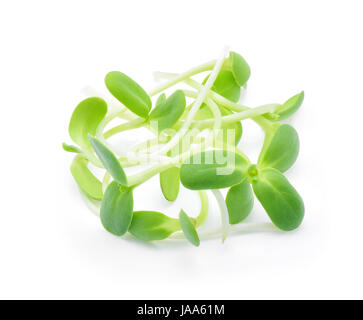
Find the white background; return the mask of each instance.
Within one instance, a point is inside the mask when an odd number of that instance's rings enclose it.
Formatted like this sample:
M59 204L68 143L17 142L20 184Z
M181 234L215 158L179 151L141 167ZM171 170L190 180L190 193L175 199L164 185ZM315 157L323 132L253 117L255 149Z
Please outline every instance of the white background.
M14 1L1 1L0 8L1 177L0 242L0 298L57 298L172 299L176 298L227 299L363 298L363 271L362 144L363 7L361 1L256 1L186 1L89 1ZM299 159L286 175L303 197L306 207L306 218L301 228L291 233L268 231L242 233L231 237L222 245L220 239L204 241L198 249L186 244L144 244L138 241L121 239L108 234L83 203L69 171L72 156L62 151L61 142L70 142L67 127L73 109L83 97L79 91L88 84L104 92L103 77L109 70L121 70L149 89L153 86L152 72L156 70L178 72L217 57L225 44L242 54L251 66L252 73L243 102L251 106L283 101L301 90L305 90L306 98L301 109L290 122L299 130L301 149ZM196 196L185 191L176 205L163 202L156 178L137 193L137 208L177 212L181 205L193 213L198 212L199 202ZM246 122L243 146L256 159L262 136L254 125ZM262 209L256 204L251 220L268 221ZM209 214L218 216L214 206Z

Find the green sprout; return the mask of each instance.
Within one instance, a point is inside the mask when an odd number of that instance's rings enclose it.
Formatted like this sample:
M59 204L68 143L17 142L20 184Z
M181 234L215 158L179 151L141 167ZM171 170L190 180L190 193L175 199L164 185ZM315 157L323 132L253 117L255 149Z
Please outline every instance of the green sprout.
M63 143L63 150L76 154L71 166L71 172L84 198L99 217L104 228L113 235L122 236L129 234L143 241L155 241L167 239L185 239L195 246L200 246L200 240L211 236L220 235L223 242L230 232L237 231L236 225L242 225L253 209L256 196L275 227L283 231L290 231L299 227L304 217L304 206L302 198L283 174L295 163L299 150L299 139L296 131L291 125L279 123L294 114L300 107L304 98L304 92L295 95L282 104L267 104L251 108L238 103L250 76L250 67L241 55L224 50L219 58L200 65L180 74L160 72L155 73L156 78L163 79L162 83L148 93L135 81L123 73L116 71L109 72L105 78L106 87L120 103L118 110L109 110L107 103L101 97L91 97L82 101L73 112L69 126L69 134L75 145ZM177 219L155 211L134 211L133 195L137 187L159 174L161 191L166 200L175 201L178 197L181 186L199 194L201 206L198 216L192 218L181 208ZM250 119L259 125L265 134L264 141L257 163L253 164L238 145L243 135L242 121ZM152 134L152 138L138 143L120 154L115 152L108 139L123 132L143 128ZM209 208L208 192L216 198L221 218L221 227L213 231L200 230L208 216ZM202 83L196 81L193 76L205 73ZM99 179L94 167L103 171L103 179ZM182 83L187 84L188 89L174 88ZM121 124L111 126L113 120L123 120ZM128 174L128 168L139 169L136 173ZM170 94L165 91L171 88L176 89ZM221 189L226 189L226 198L222 194Z

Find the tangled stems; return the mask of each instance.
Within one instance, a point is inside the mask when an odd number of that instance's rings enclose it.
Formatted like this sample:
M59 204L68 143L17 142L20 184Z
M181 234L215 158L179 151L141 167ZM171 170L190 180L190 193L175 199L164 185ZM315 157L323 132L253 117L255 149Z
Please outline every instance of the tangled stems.
M282 104L268 104L253 108L238 104L240 92L248 80L251 71L245 60L238 53L223 51L219 58L191 69L179 75L170 73L155 73L156 77L168 80L147 93L136 82L121 72L113 71L106 75L105 83L112 95L126 107L107 110L107 103L101 98L93 97L82 101L73 113L69 127L70 137L79 146L62 145L66 151L78 153L71 166L71 171L89 207L98 214L105 229L115 235L121 236L128 232L138 238L146 241L184 238L194 245L199 247L200 241L197 229L202 225L208 215L208 199L205 190L210 190L216 199L221 216L221 227L211 232L201 233L202 238L220 234L225 241L229 232L239 230L235 225L241 223L253 209L254 193L275 225L285 232L299 227L304 214L304 206L301 198L282 173L291 167L297 157L299 142L296 131L290 125L282 125L278 121L292 115L300 107L304 96L303 92L294 96ZM177 220L155 211L133 211L133 192L137 187L159 173L162 194L168 201L173 201L178 197L180 182L188 189L198 191L201 202L201 210L197 218L190 218L182 209ZM237 146L242 134L241 120L253 119L265 132L265 139L257 164L251 164L249 159ZM118 158L106 141L116 134L142 127L148 129L155 137L137 144ZM163 91L181 82L187 83L191 90L179 89L167 97ZM88 167L88 163L107 170L100 182ZM124 168L137 167L145 164L149 167L130 176L125 173ZM190 77L204 71L210 71L202 85ZM107 130L104 129L117 117L128 121ZM229 188L225 199L219 190ZM154 105L150 97L160 93ZM186 98L194 100L186 107Z
M191 109L188 114L187 118L182 127L170 141L169 143L162 147L158 154L164 154L177 145L181 138L185 135L191 124L195 116L206 97L216 78L222 66L225 59L226 53L224 49L219 59L215 63L211 74L206 83L202 88L199 93ZM186 78L187 76L186 74L181 78ZM173 83L173 79L169 82Z
M261 126L265 133L270 134L273 130L274 125L262 117L259 116L266 113L274 113L276 109L279 105L275 104L271 104L255 108L248 113L247 112L250 108L239 104L229 100L215 92L211 90L209 94L215 102L233 111L240 112L230 117L222 118L222 120L234 122L235 121L240 121L248 118L252 118L255 122ZM155 78L159 79L163 78L170 79L175 79L179 78L178 74L173 73L159 72L154 73ZM193 79L186 78L179 80L184 82L188 85L197 90L201 90L201 85ZM196 92L185 90L185 95L193 98L196 96ZM246 114L242 113L246 110ZM206 120L209 122L212 120Z
M158 86L149 92L149 96L153 96L159 93L184 80L190 78L190 77L199 73L211 70L216 66L216 60L213 60L206 63L200 65L189 70Z

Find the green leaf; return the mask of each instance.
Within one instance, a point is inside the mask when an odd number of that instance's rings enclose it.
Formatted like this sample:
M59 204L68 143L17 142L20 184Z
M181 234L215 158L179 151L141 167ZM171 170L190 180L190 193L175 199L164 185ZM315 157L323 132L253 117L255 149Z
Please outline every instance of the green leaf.
M65 151L73 153L79 153L83 152L77 147L72 145L69 145L65 143L63 143L62 146Z
M295 229L300 226L304 217L304 206L303 201L298 193L281 172L272 168L265 168L259 171L258 179L253 181L253 189L258 199L268 214L273 223L280 229L286 231L290 231Z
M81 156L76 156L72 163L71 167L71 171L72 175L81 189L85 192L86 195L93 199L98 200L102 200L103 196L102 188L102 184L92 173L87 167L88 163L87 159Z
M248 165L248 161L240 155L229 151L221 150L211 150L195 154L188 159L181 167L180 175L182 184L187 188L193 190L219 189L228 187L240 183L245 178Z
M180 230L180 224L177 219L173 219L161 213L153 211L134 211L132 222L130 227L129 232L137 238L146 241L161 240L165 239L175 232Z
M150 113L149 121L157 122L158 126L157 127L159 131L169 128L174 125L184 112L186 103L185 96L182 90L177 90L164 101L156 105L155 109Z
M234 102L238 102L240 97L241 90L240 86L236 83L236 81L232 72L228 70L221 70L218 75L211 89L215 92L224 97ZM207 76L203 83L204 84L210 76Z
M191 220L183 210L181 210L179 214L179 219L181 227L187 240L195 246L199 246L200 244L200 240L197 232L194 225Z
M259 167L271 167L279 170L284 173L287 170L293 165L297 158L299 150L299 140L298 135L295 129L287 124L285 124L280 126L275 132L272 138L266 140L266 146L264 146L259 158L258 163Z
M124 186L127 186L127 178L125 173L120 163L115 155L104 145L100 141L93 137L89 135L89 139L94 150L105 168L118 183Z
M245 85L248 80L250 76L250 68L249 66L242 56L235 52L230 52L229 58L226 61L224 65L223 69L231 71L237 84L241 87Z
M254 200L253 192L250 184L247 178L239 184L231 187L228 192L226 198L226 203L228 211L229 217L229 224L237 224L243 221L249 215L253 208Z
M241 139L243 133L241 122L237 122L233 123L226 123L221 125L221 131L216 138L217 141L223 144L231 144L229 140L230 138L227 134L233 130L234 132L234 145L237 145ZM197 113L194 119L197 120L204 120L213 118L213 114L207 105L203 104ZM222 116L233 114L234 113L223 107L219 106ZM213 123L208 127L213 130Z
M280 121L285 119L289 117L293 114L299 109L303 102L304 98L304 91L302 91L302 92L292 97L283 104L279 106L275 112L273 113L269 113L264 115L265 118L272 121Z
M111 94L123 104L131 111L137 115L143 118L147 118L152 105L151 99L144 89L133 80L126 75L120 72L116 71L112 71L107 74L105 78L105 83L107 87Z
M106 230L115 235L120 236L124 235L128 230L132 220L133 210L133 198L132 189L124 187L120 185L115 181L112 181L107 188L101 204L101 220L103 225Z
M165 93L161 93L163 94L160 94L156 102L156 107L160 105L164 102L166 101L166 97Z
M73 141L77 144L83 149L90 152L92 148L88 139L88 134L95 135L98 127L106 115L107 111L107 104L102 98L93 97L84 100L77 106L72 115L69 126L69 133Z
M160 184L162 191L163 194L166 199L170 201L175 201L179 193L180 185L180 169L176 167L172 167L160 173Z

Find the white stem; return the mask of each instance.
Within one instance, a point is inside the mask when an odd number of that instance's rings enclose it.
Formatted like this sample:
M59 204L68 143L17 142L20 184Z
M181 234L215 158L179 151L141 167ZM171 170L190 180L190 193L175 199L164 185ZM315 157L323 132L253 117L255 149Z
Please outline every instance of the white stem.
M223 124L225 124L239 121L255 117L264 114L269 113L273 113L279 105L277 104L268 104L270 105L265 105L254 108L244 111L221 117L221 120ZM203 128L204 126L208 126L214 122L214 120L212 119L207 119L203 120L193 121L193 125L194 124L199 128Z
M228 235L230 229L229 220L228 210L226 206L224 198L220 191L218 189L215 189L211 190L216 199L219 206L220 211L221 215L222 241L223 243Z
M222 122L222 118L220 110L218 106L214 101L209 98L206 101L207 104L211 111L212 111L214 119L209 119L214 122L214 128L213 126L214 134L217 134L217 131L221 128Z
M128 177L128 186L132 186L141 184L155 175L173 166L173 165L169 160L167 163L163 163L153 166L152 167Z
M241 223L243 224L234 225L230 226L230 234L243 233L257 232L270 231L279 231L270 223ZM199 230L198 233L200 240L213 239L219 237L224 230L220 227L212 230L205 230L203 231ZM171 235L167 240L173 241L174 240L185 240L185 236L182 232L178 232ZM164 240L163 243L167 243L169 242Z

